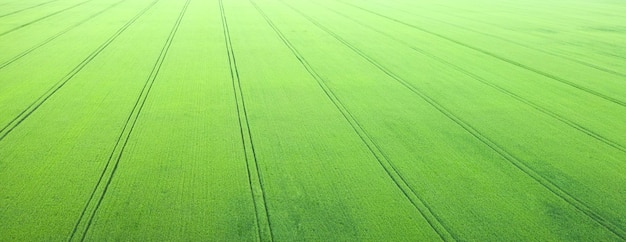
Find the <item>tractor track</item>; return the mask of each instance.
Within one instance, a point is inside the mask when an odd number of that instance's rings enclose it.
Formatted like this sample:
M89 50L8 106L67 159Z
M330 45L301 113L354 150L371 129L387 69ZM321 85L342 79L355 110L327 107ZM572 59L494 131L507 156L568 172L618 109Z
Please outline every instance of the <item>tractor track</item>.
M222 0L219 0L221 14L225 41L230 70L232 85L235 98L235 103L237 112L243 150L244 150L249 186L254 206L257 230L258 237L260 241L273 241L273 233L271 224L270 215L267 204L266 193L264 187L261 171L259 167L248 118L246 106L238 70L229 27L225 11Z
M160 0L156 0L131 19L108 39L62 78L47 91L19 114L0 130L0 142L11 132L47 101L52 96L56 93L94 59L130 26L139 18Z
M546 188L552 193L566 202L576 209L589 217L600 225L620 238L626 241L626 233L623 229L604 218L584 203L548 179L544 177L521 160L508 152L503 148L488 138L466 122L454 114L435 100L405 80L395 74L351 44L310 17L289 5L287 5L307 19L312 23L332 36L383 72L391 78L414 93L477 139L497 153L515 167Z
M497 39L516 45L533 50L556 57L557 57L573 62L607 73L622 77L626 77L626 74L615 70L604 67L582 60L574 58L561 54L524 44L520 42L506 38L493 34L488 33L464 26L446 21L430 17L420 16L421 17L428 19L432 21L442 23L448 25L467 31ZM456 14L446 13L450 16L480 23L495 27L501 27L497 25L490 22L474 19L467 17L461 16ZM399 11L406 13L412 13L406 10L398 8L393 8Z
M15 31L33 24L40 21L48 18L66 11L72 9L89 2L93 1L95 0L87 0L63 9L57 11L52 13L36 19L30 22L22 24L16 27L6 31L2 33L0 33L0 37Z
M383 18L412 28L420 31L426 33L467 48L492 57L526 70L540 75L550 79L596 96L621 106L626 107L626 101L621 100L602 93L580 85L576 83L557 76L537 69L529 66L501 56L486 50L473 46L451 38L426 29L397 19L350 3L340 0L337 1L341 3Z
M60 0L54 0L46 2L45 2L32 6L31 6L18 10L8 13L1 15L0 14L0 18L1 18L16 14L24 11L38 7L54 2L58 1Z
M626 147L587 128L567 118L523 97L508 90L475 74L470 71L433 54L423 49L414 46L398 38L373 27L340 12L328 7L321 6L362 26L370 29L395 41L423 55L452 68L457 71L469 77L502 93L513 98L526 105L551 117L591 137L625 153L626 153Z
M191 0L187 0L180 13L152 69L130 113L102 172L73 229L67 241L73 241L78 239L84 241L96 214L102 203L116 172L123 155L126 147L152 88L154 83L157 78L167 54ZM157 0L144 10L147 10L159 0Z
M440 238L445 241L455 241L459 239L445 226L441 220L433 211L426 201L422 199L414 189L410 187L402 175L397 168L358 122L342 102L327 85L325 79L320 76L297 50L279 29L275 25L262 9L258 7L254 1L250 0L255 7L268 23L287 47L291 50L294 55L307 71L315 80L327 97L335 106L368 149L386 173L396 186L423 217Z
M128 0L121 0L100 11L73 25L72 25L43 41L15 56L1 64L0 65L0 70L32 52L37 49L49 43L55 39L70 31L83 24L93 19L103 13L115 7L123 2Z

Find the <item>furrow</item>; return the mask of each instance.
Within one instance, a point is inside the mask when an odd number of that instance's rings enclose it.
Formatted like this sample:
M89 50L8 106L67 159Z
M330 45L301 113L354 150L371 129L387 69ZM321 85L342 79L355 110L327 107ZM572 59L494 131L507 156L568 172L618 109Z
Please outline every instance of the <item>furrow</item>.
M76 75L97 56L105 49L131 25L160 0L156 0L131 19L108 39L81 62L73 69L41 96L31 104L13 119L4 127L0 131L0 142L13 130L41 106L53 95L58 91Z
M475 80L515 99L534 109L552 117L569 126L614 148L626 153L626 147L587 128L542 106L523 97L508 90L473 73L471 71L461 67L431 53L423 49L414 46L398 38L373 27L334 9L323 6L321 6L362 26L368 28L397 42L413 50L438 62L450 67L459 72Z
M171 45L189 4L191 0L187 0L176 21L154 65L152 70L141 91L129 115L112 151L100 177L92 193L75 225L68 241L73 241L77 240L84 241L95 216L106 194L121 160L129 140L154 83L157 77ZM148 9L156 3L155 1L145 10Z
M94 14L75 24L65 29L34 46L17 55L1 64L0 65L0 70L11 64L16 61L32 52L33 51L49 43L55 39L70 31L79 26L87 22L105 12L115 7L120 4L127 0L121 0Z
M325 80L318 74L306 60L275 25L263 11L251 0L253 4L287 47L291 50L294 55L307 71L316 81L327 97L332 102L362 141L388 175L403 194L421 214L426 220L432 228L439 236L443 241L454 241L458 240L454 235L442 222L433 211L426 201L423 200L408 184L403 176L392 162L371 138L341 101L327 85Z
M576 83L557 76L537 69L529 66L501 56L491 52L462 42L412 24L404 22L395 18L385 15L376 12L351 3L348 3L344 1L337 1L369 13L389 20L415 29L420 31L459 45L492 57L529 71L543 76L585 92L589 93L598 97L622 106L626 107L626 102L591 89L580 85Z
M432 98L402 78L398 76L354 46L310 17L298 10L288 5L290 7L318 27L329 34L359 55L394 80L414 93L422 99L458 125L470 134L504 158L515 167L543 186L551 192L571 205L579 211L583 213L614 234L622 239L626 239L626 233L618 226L605 219L592 209L557 185L546 178L519 159L508 152L503 148L482 134L477 130L447 109Z
M250 127L242 89L234 51L232 44L230 32L227 19L222 0L219 1L226 47L230 70L232 85L235 98L236 109L237 111L243 150L244 150L247 170L248 180L254 205L258 237L262 241L273 241L273 233L271 224L270 215L267 204L261 171L260 171L257 159Z
M86 0L88 1L81 2L77 4L71 6L52 13L34 20L24 24L18 26L2 33L0 33L0 37L20 29L28 26L35 23L53 16L61 13L79 6L94 0Z

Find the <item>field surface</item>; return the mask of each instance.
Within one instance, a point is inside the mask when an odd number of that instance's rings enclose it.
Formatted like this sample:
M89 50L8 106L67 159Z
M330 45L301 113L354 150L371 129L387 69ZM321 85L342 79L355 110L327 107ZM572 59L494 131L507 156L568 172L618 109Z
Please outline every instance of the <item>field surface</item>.
M420 0L0 0L0 241L439 241L626 241L626 2L613 0Z

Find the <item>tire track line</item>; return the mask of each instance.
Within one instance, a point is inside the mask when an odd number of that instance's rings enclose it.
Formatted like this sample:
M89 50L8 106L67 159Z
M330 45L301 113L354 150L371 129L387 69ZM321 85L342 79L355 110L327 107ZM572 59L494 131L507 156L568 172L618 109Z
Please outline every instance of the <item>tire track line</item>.
M22 9L18 10L8 13L1 15L0 14L0 18L6 17L11 15L15 14L31 9L48 4L54 2L59 1L57 0L54 0L50 1L42 3L32 6Z
M167 54L191 0L187 0L180 13L152 69L129 115L104 168L95 187L85 205L67 241L73 241L77 240L84 241L96 214L102 203L115 174L124 153L126 147L141 113L150 93L152 87L160 71ZM158 1L154 1L146 10L153 6Z
M97 56L105 49L131 25L160 0L156 0L131 19L108 39L81 62L73 69L41 96L19 114L0 130L0 142L11 132L34 112L74 77Z
M623 229L607 220L581 201L567 192L559 186L543 176L525 163L485 136L467 122L458 117L435 100L405 80L398 76L339 36L300 11L290 6L295 11L299 13L315 25L329 34L349 48L400 84L408 89L417 95L448 118L454 122L470 134L497 153L515 167L524 173L544 187L579 211L586 215L600 225L620 238L626 241L626 234Z
M554 118L571 127L614 148L626 153L626 147L587 128L569 119L519 95L512 92L503 87L485 79L476 74L472 73L471 71L461 67L431 53L423 49L414 46L398 38L373 27L368 25L367 24L333 9L322 5L316 2L319 5L364 27L368 28L397 42L421 54L445 65L449 66L455 70L465 75L517 100L534 109Z
M407 199L422 216L443 241L455 241L459 239L452 233L449 230L433 211L426 201L418 195L413 188L411 188L397 168L363 128L331 89L326 85L326 80L319 75L284 35L275 25L262 9L258 7L254 1L250 0L251 2L272 28L283 42L290 50L307 71L316 81L327 97L335 106L349 124L384 170Z
M408 23L402 21L386 15L381 14L354 4L340 0L336 1L369 13L389 20L412 28L420 31L459 45L492 57L537 74L572 87L584 92L586 92L624 107L626 107L626 102L580 85L573 82L549 73L537 69L529 66L501 56L483 49L476 47L448 37L431 31L421 27Z
M21 58L25 56L35 50L45 45L64 34L81 25L87 22L101 14L115 7L120 4L127 0L121 0L96 13L77 23L61 31L38 44L30 48L8 60L1 64L0 65L0 70L11 64Z
M53 16L61 13L79 6L89 2L94 1L95 0L88 0L71 6L52 13L34 20L30 22L23 24L2 33L0 33L0 37L20 29L28 26L35 23Z
M267 207L267 203L261 171L259 167L254 145L246 108L234 51L232 44L230 32L222 0L219 1L225 41L230 69L231 78L237 111L243 150L244 150L247 170L248 180L255 211L255 215L258 235L260 241L273 241L273 234L269 211Z
M539 52L557 57L583 65L597 70L622 77L626 77L626 74L604 67L598 65L557 53L551 51L545 50L518 42L507 38L473 29L468 27L434 18L425 16L419 16L436 22L437 22L452 26L471 32L501 40L510 43L526 48L534 50ZM502 27L492 23L458 15L446 12L447 15L492 26L502 28ZM410 14L414 14L406 10L398 8L393 9ZM532 35L540 37L539 35L534 34Z

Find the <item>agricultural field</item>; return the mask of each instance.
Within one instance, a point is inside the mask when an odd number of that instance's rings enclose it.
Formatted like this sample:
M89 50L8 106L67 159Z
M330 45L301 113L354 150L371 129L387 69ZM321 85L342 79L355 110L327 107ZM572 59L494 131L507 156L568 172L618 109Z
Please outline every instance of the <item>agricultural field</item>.
M470 241L626 241L626 2L614 0L219 0L0 0L0 241Z

